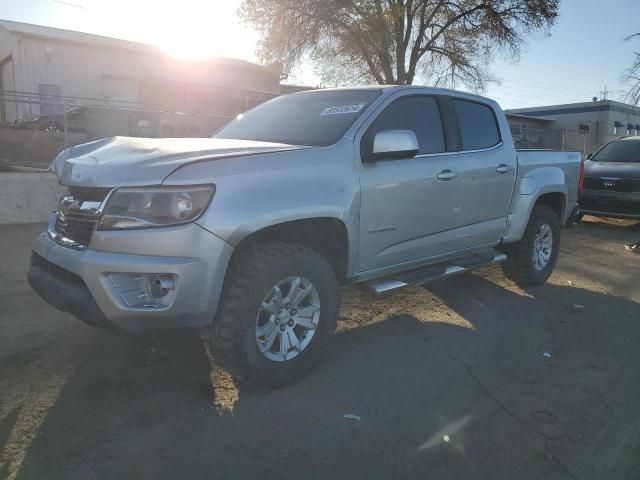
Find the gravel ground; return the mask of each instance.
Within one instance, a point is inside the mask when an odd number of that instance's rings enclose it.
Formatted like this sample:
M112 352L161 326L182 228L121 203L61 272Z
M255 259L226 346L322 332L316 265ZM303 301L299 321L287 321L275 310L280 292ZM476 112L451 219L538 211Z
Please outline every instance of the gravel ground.
M212 361L197 330L163 332L123 340L85 325L45 304L28 287L25 278L31 241L44 225L0 226L0 478L37 479L135 478L142 479L278 478L599 479L640 479L640 287L640 256L624 251L623 244L640 238L640 223L590 219L565 231L558 268L546 286L523 290L503 278L498 267L374 299L358 287L345 290L340 326L326 359L308 377L287 388L265 392L235 381Z

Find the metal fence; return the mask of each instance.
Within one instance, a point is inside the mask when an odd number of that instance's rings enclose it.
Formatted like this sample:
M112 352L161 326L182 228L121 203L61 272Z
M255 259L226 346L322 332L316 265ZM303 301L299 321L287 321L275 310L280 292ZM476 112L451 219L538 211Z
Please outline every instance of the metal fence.
M597 133L588 131L567 129L549 129L529 127L525 125L511 125L511 132L517 149L546 149L579 151L585 156L590 153L594 152L605 143L622 136L620 135L606 134L603 139L598 139Z
M556 149L560 143L560 132L547 129L543 129L531 127L524 125L512 126L510 128L516 148L525 149Z
M76 142L70 137L83 138L72 133L84 133L84 141L92 140L117 135L140 137L204 137L209 136L226 123L232 119L232 115L209 113L190 113L166 111L156 109L151 106L133 102L77 97L54 96L12 91L0 91L0 108L4 127L20 130L40 131L62 136L65 148Z
M145 137L208 137L233 118L233 115L212 113L189 113L161 110L148 105L132 102L76 97L54 96L12 91L0 91L0 170L16 168L46 166L57 153L71 146L102 138L114 136Z

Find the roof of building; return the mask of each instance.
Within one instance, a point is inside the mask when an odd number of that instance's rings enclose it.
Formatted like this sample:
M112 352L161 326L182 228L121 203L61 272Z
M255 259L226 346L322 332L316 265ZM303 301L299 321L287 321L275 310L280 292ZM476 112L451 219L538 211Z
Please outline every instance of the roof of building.
M149 44L93 34L82 32L6 20L0 19L0 27L14 34L62 42L81 44L110 49L120 49L164 56L168 54L158 47ZM203 62L208 63L219 63L232 64L236 66L254 69L264 69L265 67L244 60L220 57L213 57Z
M505 112L505 115L509 118L520 119L524 119L536 121L541 122L552 122L553 120L554 119L548 118L544 118L533 116L519 114L513 113L509 113L511 112L510 110Z
M640 107L612 100L602 100L596 101L575 103L543 106L526 108L510 109L505 112L510 114L527 115L525 116L536 117L556 115L594 112L601 111L610 111L640 115Z

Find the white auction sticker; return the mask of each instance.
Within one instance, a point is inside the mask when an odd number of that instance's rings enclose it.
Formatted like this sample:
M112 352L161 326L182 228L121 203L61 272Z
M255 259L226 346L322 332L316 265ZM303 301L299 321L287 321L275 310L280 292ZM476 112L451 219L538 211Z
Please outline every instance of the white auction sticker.
M328 115L343 114L356 113L360 111L364 106L364 104L357 104L353 105L345 105L329 107L325 108L319 115Z

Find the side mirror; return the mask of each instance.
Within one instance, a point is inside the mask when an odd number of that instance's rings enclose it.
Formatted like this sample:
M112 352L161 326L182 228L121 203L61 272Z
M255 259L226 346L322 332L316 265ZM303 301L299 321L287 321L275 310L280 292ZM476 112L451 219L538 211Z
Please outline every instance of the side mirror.
M374 162L378 160L401 159L411 158L418 154L419 150L418 142L415 133L410 130L388 130L378 132L375 136L373 140L372 152L365 161Z
M589 160L593 157L593 153L590 153L586 155L585 160Z

